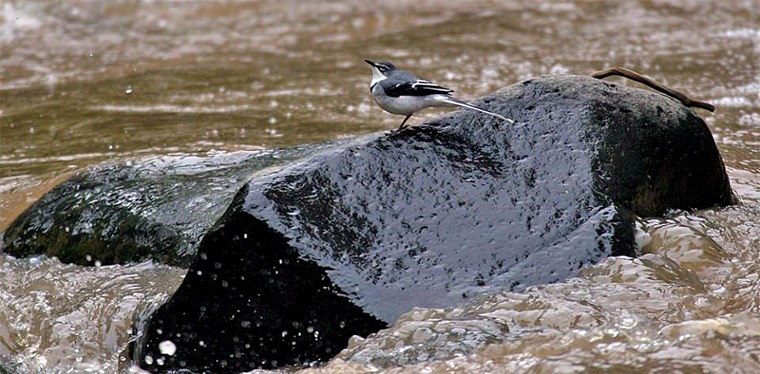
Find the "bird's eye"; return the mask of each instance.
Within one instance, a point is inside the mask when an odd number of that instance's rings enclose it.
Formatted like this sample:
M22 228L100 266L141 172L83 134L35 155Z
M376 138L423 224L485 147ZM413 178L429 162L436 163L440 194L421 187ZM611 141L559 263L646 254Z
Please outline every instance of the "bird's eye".
M383 72L387 71L387 67L381 65L381 66L378 67L378 69L382 72Z

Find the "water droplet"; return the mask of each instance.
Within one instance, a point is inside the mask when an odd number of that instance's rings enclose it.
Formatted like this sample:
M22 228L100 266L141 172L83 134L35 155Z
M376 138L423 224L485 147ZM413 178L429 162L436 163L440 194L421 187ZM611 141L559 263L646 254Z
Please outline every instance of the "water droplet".
M289 211L287 214L287 215L292 216L296 216L300 214L301 213L299 209L298 210L297 208L292 211Z
M171 356L175 354L176 350L176 346L172 341L168 340L164 341L162 341L158 346L160 352L165 355Z

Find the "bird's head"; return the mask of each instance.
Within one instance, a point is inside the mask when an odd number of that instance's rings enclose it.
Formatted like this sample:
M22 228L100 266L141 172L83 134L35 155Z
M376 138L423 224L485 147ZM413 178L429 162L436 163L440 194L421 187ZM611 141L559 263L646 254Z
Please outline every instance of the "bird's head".
M392 72L396 70L396 67L392 63L385 61L375 62L368 60L363 60L367 63L372 67L373 76L371 86L380 81L384 79Z

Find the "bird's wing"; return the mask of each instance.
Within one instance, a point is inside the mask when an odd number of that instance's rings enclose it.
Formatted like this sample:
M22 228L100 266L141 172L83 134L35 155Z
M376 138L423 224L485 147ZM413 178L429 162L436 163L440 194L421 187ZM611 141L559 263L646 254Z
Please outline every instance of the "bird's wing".
M446 88L424 80L418 80L411 82L402 82L392 86L385 90L386 95L393 97L406 96L424 96L434 94L448 94L454 91L453 90Z

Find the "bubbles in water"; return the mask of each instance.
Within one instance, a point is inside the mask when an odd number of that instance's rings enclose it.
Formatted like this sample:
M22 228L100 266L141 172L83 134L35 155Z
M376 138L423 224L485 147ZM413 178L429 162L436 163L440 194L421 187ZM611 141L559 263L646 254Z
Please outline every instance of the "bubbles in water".
M554 75L564 75L570 73L570 69L564 66L559 64L554 64L549 70L549 74Z

